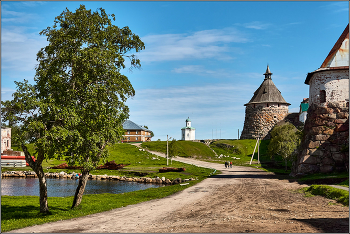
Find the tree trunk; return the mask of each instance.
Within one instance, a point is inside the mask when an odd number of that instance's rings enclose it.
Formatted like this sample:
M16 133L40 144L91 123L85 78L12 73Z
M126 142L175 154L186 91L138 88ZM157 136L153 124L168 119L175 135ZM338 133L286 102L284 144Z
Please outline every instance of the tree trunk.
M287 159L285 159L285 171L289 170L287 168Z
M79 179L79 183L77 188L75 194L72 207L71 207L72 209L80 205L81 201L82 201L83 193L84 193L86 184L88 179L89 173L89 171L84 171L83 169L82 174Z
M49 211L47 197L47 185L45 175L41 166L40 166L37 171L35 171L37 175L39 180L40 192L40 212L43 213L50 213Z
M39 199L40 207L40 213L46 213L44 214L50 213L48 206L47 195L47 186L45 174L44 174L42 166L42 162L44 158L44 153L40 150L38 150L38 156L36 161L33 160L27 148L23 143L21 146L23 151L24 151L26 161L27 161L29 165L34 171L37 174L39 182L40 195Z

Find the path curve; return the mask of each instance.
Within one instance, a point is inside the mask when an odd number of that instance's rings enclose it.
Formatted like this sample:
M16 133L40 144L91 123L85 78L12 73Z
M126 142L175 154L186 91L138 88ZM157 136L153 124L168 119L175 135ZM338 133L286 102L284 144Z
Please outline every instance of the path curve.
M316 224L307 224L303 221L291 221L291 215L280 211L287 210L292 213L293 207L298 210L298 218L302 217L300 210L322 210L323 215L325 207L317 207L320 203L325 204L331 200L320 197L316 199L308 200L300 194L291 193L289 189L295 189L305 186L283 180L276 179L272 173L267 172L250 167L235 166L226 169L224 165L200 161L190 158L183 158L175 157L174 160L209 168L220 170L222 174L210 177L195 185L177 193L164 198L149 201L82 217L39 225L10 231L14 233L32 233L36 232L53 233L76 233L80 232L87 233L115 233L120 232L124 233L177 232L302 232L321 232L319 228L323 225L328 229L334 223L340 231L349 229L348 222L348 207L338 206L327 207L328 211L324 214L333 217L341 214L343 219L339 219L337 223L333 219L328 222L324 220ZM157 152L151 152L164 158L164 154ZM311 219L308 212L304 217ZM295 210L295 219L297 215Z

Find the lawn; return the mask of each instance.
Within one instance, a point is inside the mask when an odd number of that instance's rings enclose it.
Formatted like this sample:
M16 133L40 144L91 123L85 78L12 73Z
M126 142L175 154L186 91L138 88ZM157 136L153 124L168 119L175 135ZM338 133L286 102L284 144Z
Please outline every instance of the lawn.
M196 166L179 162L173 161L169 167L183 167L187 170L183 172L173 172L159 173L159 168L167 167L165 158L154 155L146 151L141 151L134 145L124 143L120 143L109 147L108 148L110 154L106 161L114 161L118 164L131 164L119 170L108 170L104 169L91 171L90 174L97 175L115 175L131 177L165 177L171 180L178 178L185 179L192 178L199 178L204 177L210 174L213 170L197 167ZM61 160L53 159L45 161L43 163L44 172L59 172L63 171L68 173L77 172L80 170L66 169L46 169L49 167L55 166L65 162L64 157ZM23 168L2 168L2 171L23 170L31 170L30 166ZM29 145L28 149L31 154L34 154L34 149L32 145Z
M178 152L177 156L184 157L191 157L195 158L200 159L211 157L213 157L216 155L204 144L199 142L185 141L176 141L176 145L178 150ZM141 146L146 149L153 151L161 152L165 154L166 154L167 150L167 142L165 141L155 141L153 142L143 142ZM169 143L170 145L170 140Z

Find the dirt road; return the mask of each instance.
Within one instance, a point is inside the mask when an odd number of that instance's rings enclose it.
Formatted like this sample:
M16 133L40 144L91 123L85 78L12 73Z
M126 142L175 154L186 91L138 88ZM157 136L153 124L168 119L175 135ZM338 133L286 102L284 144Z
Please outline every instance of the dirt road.
M222 165L181 158L176 160L220 170L224 173L209 178L193 186L178 193L165 198L150 201L79 218L19 229L11 232L28 233L36 232L55 233L75 233L79 232L88 233L115 233L119 232L126 233L145 233L158 232L165 233L176 232L180 233L205 232L216 233L220 232L237 233L248 232L281 233L330 232L334 233L338 232L349 233L349 208L338 204L333 205L334 201L319 196L305 197L294 190L306 186L277 179L275 175L257 169L237 166L227 169Z

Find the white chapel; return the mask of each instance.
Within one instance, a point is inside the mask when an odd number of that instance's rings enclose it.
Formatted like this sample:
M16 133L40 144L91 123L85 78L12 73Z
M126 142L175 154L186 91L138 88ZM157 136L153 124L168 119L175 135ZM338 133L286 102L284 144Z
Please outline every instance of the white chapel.
M191 121L188 116L188 118L186 120L186 127L184 127L181 129L182 133L182 137L181 140L195 140L195 128L193 127L191 127Z

